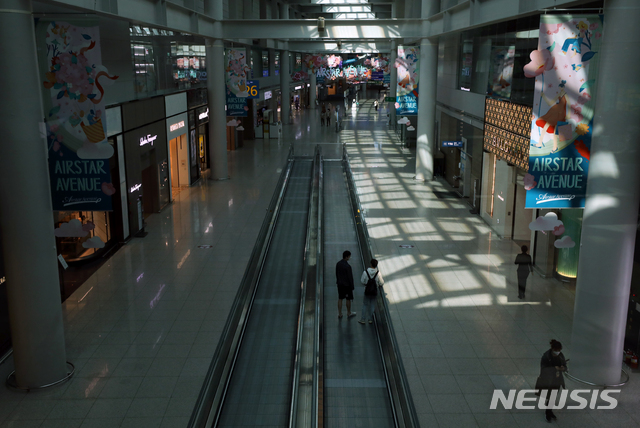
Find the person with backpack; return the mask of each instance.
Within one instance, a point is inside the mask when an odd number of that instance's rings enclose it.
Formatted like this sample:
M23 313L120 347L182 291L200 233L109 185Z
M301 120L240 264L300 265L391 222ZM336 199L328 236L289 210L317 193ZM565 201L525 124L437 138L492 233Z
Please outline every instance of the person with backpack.
M364 293L362 315L358 323L365 324L367 318L370 325L372 323L373 315L379 287L383 287L384 281L377 267L379 262L375 259L372 259L370 263L370 267L364 271L361 277L361 282L365 287Z

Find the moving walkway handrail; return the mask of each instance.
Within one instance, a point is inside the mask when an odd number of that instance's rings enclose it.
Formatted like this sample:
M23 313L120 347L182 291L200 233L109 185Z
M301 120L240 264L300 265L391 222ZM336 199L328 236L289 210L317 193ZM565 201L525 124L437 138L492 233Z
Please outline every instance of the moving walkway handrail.
M215 352L188 424L188 428L197 428L212 427L217 422L240 346L257 287L268 251L289 179L293 164L291 146L287 160L287 164L282 172L257 239L251 254L250 260L240 285L239 290L233 303Z
M384 293L378 293L376 304L376 327L382 350L384 365L395 422L398 428L419 428L419 424L417 415L410 391L405 371L402 362L386 299ZM347 151L346 144L343 144L343 163L347 180L349 197L356 225L358 239L365 267L374 254L372 250L362 206L358 197Z
M292 397L290 411L289 428L316 428L318 424L318 414L321 410L318 405L317 372L318 365L317 361L318 345L317 330L319 321L317 301L317 295L319 287L318 276L318 265L321 258L319 251L321 212L320 208L321 188L321 161L320 147L316 146L310 194L302 280L300 305L293 372Z

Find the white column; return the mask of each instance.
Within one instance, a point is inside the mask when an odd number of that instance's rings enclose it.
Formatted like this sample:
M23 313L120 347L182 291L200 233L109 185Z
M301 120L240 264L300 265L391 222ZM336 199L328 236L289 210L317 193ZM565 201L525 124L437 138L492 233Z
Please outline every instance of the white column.
M67 374L66 355L50 189L46 140L41 132L43 113L41 93L42 82L39 75L31 4L31 0L1 0L0 5L0 36L12 42L3 44L3 53L0 57L3 71L0 76L5 102L0 103L0 128L3 134L3 141L0 145L0 170L5 179L0 188L0 224L7 283L7 292L16 379L18 387L33 387L47 385L63 379Z
M637 138L640 132L640 115L637 110L627 107L638 103L634 93L628 89L637 84L637 71L640 60L629 53L634 51L633 41L640 37L640 29L636 24L640 18L640 4L635 0L609 0L605 3L606 29L598 55L601 55L597 83L597 98L595 106L594 135L592 140L586 203L584 210L571 346L571 373L579 378L599 384L614 384L619 382L634 254L640 196L640 149Z
M222 2L217 0L208 0L205 9L215 21L213 31L215 38L206 40L207 73L208 74L207 85L210 114L209 125L209 153L211 158L212 172L211 178L215 180L224 180L228 179L226 127L226 91L224 61L224 44L222 38L222 31L221 22L223 15Z
M280 6L280 14L279 18L282 19L289 19L289 5L286 3L281 3Z
M308 108L315 109L316 105L317 93L316 95L317 86L317 82L315 70L311 69L309 70L310 84L310 107Z
M281 100L281 120L283 124L290 124L290 90L289 86L290 82L289 63L289 51L284 49L281 53L280 63L281 61L280 70ZM288 47L288 43L284 42L285 46Z
M420 43L419 86L417 124L416 169L416 180L425 181L429 181L433 179L434 165L433 155L435 144L434 140L435 132L436 93L437 73L437 51L438 47L437 43L425 38Z
M390 66L390 74L389 95L394 100L392 103L388 104L390 108L390 121L395 130L397 125L395 101L397 94L397 67L396 69L395 64L397 57L397 42L394 40L390 40L390 47L391 51L389 56Z

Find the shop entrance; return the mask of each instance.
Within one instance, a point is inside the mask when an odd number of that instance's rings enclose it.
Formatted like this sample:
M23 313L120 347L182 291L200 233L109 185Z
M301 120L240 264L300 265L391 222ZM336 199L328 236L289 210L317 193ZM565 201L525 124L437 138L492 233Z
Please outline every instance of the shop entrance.
M171 168L170 168L172 191L172 198L175 198L181 191L189 186L188 152L186 134L179 136L169 141Z
M207 135L208 137L208 124L204 124L199 126L198 131L198 150L200 166L202 173L210 168L210 160L208 152Z

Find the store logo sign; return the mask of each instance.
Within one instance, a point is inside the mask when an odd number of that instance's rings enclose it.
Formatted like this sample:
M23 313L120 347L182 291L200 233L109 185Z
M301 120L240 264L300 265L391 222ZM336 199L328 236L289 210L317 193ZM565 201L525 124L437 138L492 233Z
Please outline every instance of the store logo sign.
M298 90L303 88L303 86L297 86L293 89L296 90Z
M272 98L272 91L265 91L264 94L264 99L267 100Z
M141 137L140 140L140 147L149 144L153 145L154 141L156 140L158 136L156 135L152 136L149 134L146 135L148 136Z
M185 122L184 121L180 121L180 122L170 125L170 132L173 132L185 126Z
M141 184L137 184L133 186L130 189L130 193L132 193L140 189L142 186Z
M207 108L208 109L204 112L199 114L198 119L201 120L202 120L208 117L209 115L209 109Z

